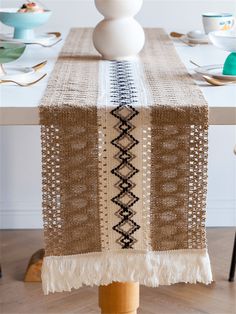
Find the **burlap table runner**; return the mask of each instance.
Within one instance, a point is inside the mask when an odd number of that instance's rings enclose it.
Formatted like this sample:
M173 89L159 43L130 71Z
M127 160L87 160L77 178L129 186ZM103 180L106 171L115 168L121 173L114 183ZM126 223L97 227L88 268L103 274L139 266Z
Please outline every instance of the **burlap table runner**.
M43 193L43 213L46 249L46 256L43 263L42 278L44 292L66 291L86 285L108 284L114 281L136 281L148 286L155 286L180 282L201 283L209 284L212 280L211 269L206 245L205 216L207 176L208 126L208 107L200 91L187 72L177 55L173 45L165 32L160 29L146 29L146 45L138 59L120 62L101 60L92 45L92 29L72 29L59 56L40 106L41 133L42 137Z

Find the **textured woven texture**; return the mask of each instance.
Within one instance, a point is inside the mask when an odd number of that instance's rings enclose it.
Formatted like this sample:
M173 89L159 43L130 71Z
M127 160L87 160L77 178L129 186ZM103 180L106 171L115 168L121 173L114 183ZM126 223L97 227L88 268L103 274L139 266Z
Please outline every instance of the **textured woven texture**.
M40 107L40 116L42 129L43 197L43 212L46 248L46 256L43 269L43 283L45 292L68 290L79 287L83 284L106 284L113 281L134 281L153 286L178 282L199 282L209 283L211 279L210 265L206 248L205 224L208 136L208 107L200 91L193 81L180 61L170 40L162 29L146 29L146 44L138 60L117 62L101 60L92 46L92 29L72 29L63 48L51 77Z

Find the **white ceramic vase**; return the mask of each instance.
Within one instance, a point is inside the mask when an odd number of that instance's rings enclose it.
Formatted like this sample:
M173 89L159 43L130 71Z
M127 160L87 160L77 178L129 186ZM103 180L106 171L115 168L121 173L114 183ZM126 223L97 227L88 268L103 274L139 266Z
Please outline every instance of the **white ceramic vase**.
M145 38L143 29L140 25L134 18L134 17L142 7L143 0L95 0L95 4L99 12L104 16L104 20L99 23L94 30L93 39L94 45L98 52L107 60L125 60L135 58L144 46Z

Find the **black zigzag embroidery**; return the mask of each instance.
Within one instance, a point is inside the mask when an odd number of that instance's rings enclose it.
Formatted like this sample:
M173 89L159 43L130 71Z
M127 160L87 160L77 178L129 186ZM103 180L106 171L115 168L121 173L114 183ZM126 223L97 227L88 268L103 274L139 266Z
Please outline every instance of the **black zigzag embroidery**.
M139 197L135 195L132 191L136 184L131 179L140 171L131 163L136 156L132 152L133 147L139 144L139 141L131 134L135 127L132 123L132 119L139 114L138 110L131 105L137 103L137 93L135 85L132 78L130 62L126 61L121 62L116 61L112 62L110 71L111 75L111 97L112 101L116 107L110 112L118 121L114 127L119 134L116 138L111 141L111 144L115 146L118 150L117 154L114 156L119 163L119 165L112 169L111 173L119 179L115 185L119 192L116 196L112 198L112 202L116 204L119 208L115 214L121 220L112 228L121 235L120 236L117 241L123 249L132 249L137 240L135 239L134 234L140 227L132 218L134 217L136 213L133 209L134 204L139 201Z

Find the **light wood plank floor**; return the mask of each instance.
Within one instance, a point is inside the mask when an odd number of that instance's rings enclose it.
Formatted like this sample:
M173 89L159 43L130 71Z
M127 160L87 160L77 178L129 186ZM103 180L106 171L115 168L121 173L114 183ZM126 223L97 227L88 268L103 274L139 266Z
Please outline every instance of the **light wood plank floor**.
M30 255L39 248L43 247L42 236L42 231L34 230L26 231L0 231L1 243L1 258L3 273L3 277L0 281L0 314L22 314L92 314L99 313L99 309L97 305L97 288L85 287L71 293L58 293L47 296L43 296L40 283L29 283L25 284L22 280ZM206 314L236 314L236 283L229 283L227 279L233 242L234 228L213 228L208 230L208 239L210 255L214 274L215 281L212 285L206 286L200 284L196 285L177 284L172 286L165 286L157 288L153 288L141 287L141 304L138 314L195 314L199 313Z

